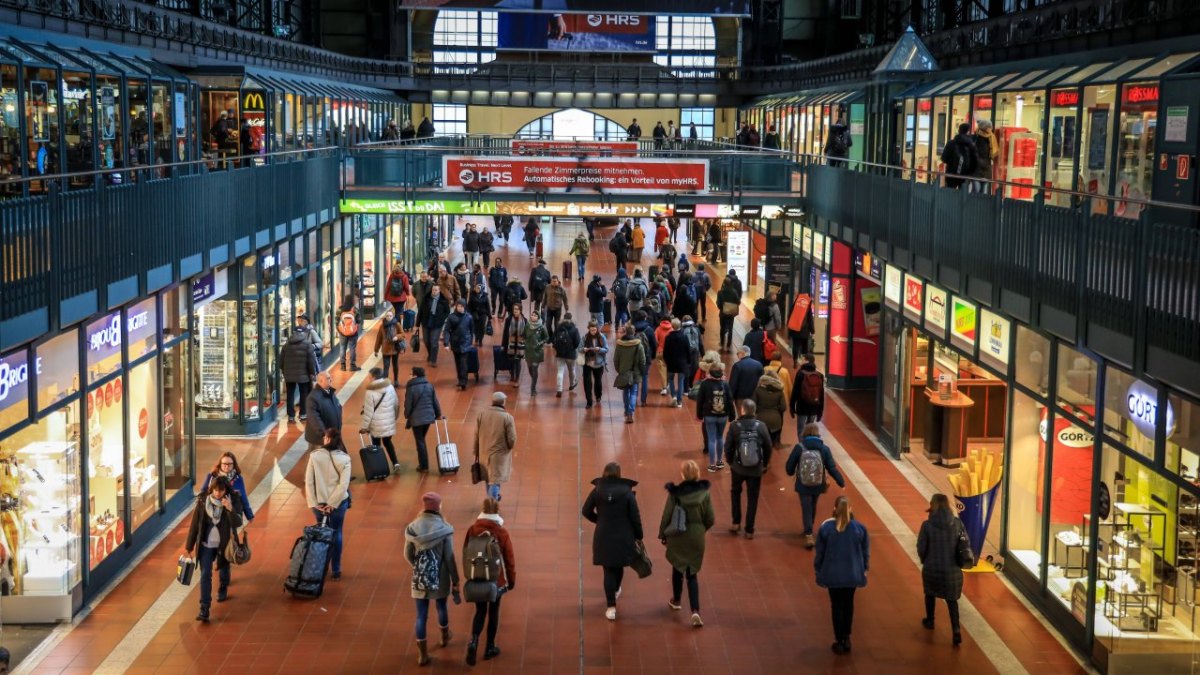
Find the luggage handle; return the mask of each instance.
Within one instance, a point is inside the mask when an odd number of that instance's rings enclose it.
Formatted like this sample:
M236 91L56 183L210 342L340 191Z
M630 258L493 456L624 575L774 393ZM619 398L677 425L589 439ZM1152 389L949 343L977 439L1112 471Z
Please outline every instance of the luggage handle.
M367 442L366 437L360 431L359 435L361 447L365 450L369 445Z
M443 415L443 417L434 421L435 435L436 441L438 445L442 445L441 434L441 429L438 424L440 421L445 428L446 442L450 443L450 437L448 424L448 420Z

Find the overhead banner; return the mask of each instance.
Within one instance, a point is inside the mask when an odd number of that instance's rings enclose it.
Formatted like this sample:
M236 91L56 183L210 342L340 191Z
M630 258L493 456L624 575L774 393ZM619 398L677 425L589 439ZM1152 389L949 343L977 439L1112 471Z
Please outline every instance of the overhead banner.
M544 12L548 9L557 9L546 5L553 4L562 7L569 13L615 13L649 15L685 14L698 15L750 16L750 0L657 0L651 3L644 0L573 0L569 3L561 2L550 3L543 0L398 0L399 9L470 10L502 10L506 12Z
M514 139L510 142L513 154L518 155L589 156L601 156L636 157L640 145L636 142L572 141L566 140L557 141L553 140L528 140Z
M447 191L466 191L523 192L527 191L628 193L707 192L708 160L607 159L503 158L478 158L446 155L443 159L443 189Z
M580 14L564 13L526 13L500 12L497 25L497 50L525 50L567 52L606 52L651 53L656 51L655 38L656 16L650 15L601 13Z
M604 217L644 217L665 216L670 214L669 208L662 204L616 204L609 206L574 202L542 204L522 201L504 202L491 201L475 203L456 200L428 200L411 202L382 200L348 199L340 201L342 214L381 214L476 215L484 216L499 215L526 215Z

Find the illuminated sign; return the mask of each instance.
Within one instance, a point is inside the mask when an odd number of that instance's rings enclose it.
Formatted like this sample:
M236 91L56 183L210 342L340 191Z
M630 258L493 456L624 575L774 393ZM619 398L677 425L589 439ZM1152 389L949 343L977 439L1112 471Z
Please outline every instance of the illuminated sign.
M263 92L256 90L247 90L243 96L242 101L242 107L244 112L266 112L265 100Z
M952 337L957 338L971 347L975 345L976 337L977 316L978 312L976 306L957 297L952 297L951 325L950 330Z
M1159 410L1158 393L1154 388L1140 381L1133 381L1126 393L1126 411L1129 418L1141 434L1148 438L1153 439L1155 435L1158 414ZM1166 435L1168 439L1175 431L1175 416L1173 408L1168 401L1166 412Z
M1080 98L1080 94L1078 90L1067 90L1063 91L1056 91L1051 94L1051 105L1055 107L1075 107L1079 102Z
M120 319L118 315L114 315L109 323L88 334L87 343L90 351L100 351L106 348L115 348L121 345ZM149 322L149 314L147 310L128 316L126 331L129 333L147 327Z
M1144 85L1130 85L1125 87L1123 97L1125 103L1151 103L1159 101L1159 86L1156 84L1146 84Z
M982 326L983 340L982 344L984 348L980 355L990 356L1004 366L1009 364L1009 335L1011 331L1011 325L1009 321L992 312L985 309L980 312Z
M923 307L923 297L924 285L921 280L910 275L905 274L904 299L904 309L916 317L920 317Z
M980 96L975 99L975 110L991 110L993 107L993 98L990 96Z
M625 204L603 205L596 203L557 202L541 203L520 201L508 202L476 202L449 200L394 201L386 200L346 199L341 201L340 208L344 214L356 213L461 215L468 216L519 215L610 217L648 217L669 215L669 209L664 204Z
M4 402L14 390L25 385L28 381L29 371L27 360L23 355L23 351L0 361L0 402ZM35 368L38 374L42 374L42 358L38 357L35 361Z
M925 99L923 100L919 100L917 104L917 112L931 112L932 104L931 100Z
M940 336L944 336L946 328L947 316L948 293L930 284L926 286L925 297L925 326L934 328Z

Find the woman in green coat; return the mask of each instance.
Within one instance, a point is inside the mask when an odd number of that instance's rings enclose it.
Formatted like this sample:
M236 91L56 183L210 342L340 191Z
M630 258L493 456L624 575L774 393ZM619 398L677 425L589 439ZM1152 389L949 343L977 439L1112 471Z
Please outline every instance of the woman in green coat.
M666 556L672 567L672 595L668 602L670 609L677 611L681 609L681 598L683 582L686 576L689 601L692 610L691 623L694 628L703 626L699 611L699 592L697 575L703 563L706 535L716 521L709 491L710 481L700 479L700 468L693 460L687 460L681 464L682 481L677 484L667 483L668 498L665 505L659 531L659 538L666 547ZM685 517L680 524L675 514L676 507L681 508ZM678 532L678 526L686 523L684 531Z
M531 394L536 397L539 367L544 360L545 345L549 338L549 334L538 312L533 312L525 326L524 355L531 378Z

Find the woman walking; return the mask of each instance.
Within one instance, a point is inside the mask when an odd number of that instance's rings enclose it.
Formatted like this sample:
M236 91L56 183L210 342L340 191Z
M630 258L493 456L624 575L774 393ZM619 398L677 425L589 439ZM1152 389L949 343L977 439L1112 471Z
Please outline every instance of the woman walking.
M719 313L719 347L726 352L731 350L733 335L734 322L740 312L740 295L731 279L726 278L717 294L716 303Z
M677 484L667 483L666 488L668 496L660 524L659 537L666 547L666 556L672 567L672 595L667 604L674 611L680 611L683 582L686 577L692 627L703 627L700 612L698 574L703 563L706 535L716 521L709 491L710 483L706 480L700 480L700 468L693 460L685 460L681 466L682 481ZM682 509L683 517L681 523L676 513L677 508ZM681 532L678 525L685 525Z
M244 513L244 526L254 519L254 514L249 502L249 495L236 456L231 452L227 451L221 454L213 468L205 478L200 490L201 494L207 493L212 480L218 477L225 477L228 481L231 489L241 497ZM226 586L228 582L226 578L225 582Z
M624 568L630 565L638 553L636 547L643 537L643 529L634 489L638 482L621 477L621 466L615 462L610 462L604 468L602 476L592 481L594 487L586 499L581 514L596 525L593 537L593 564L603 568L606 603L605 618L614 622L617 618L616 601L620 594Z
M785 387L775 371L767 369L760 378L752 398L757 407L757 417L768 427L775 449L780 446L783 421L788 409L788 401L785 391Z
M496 583L498 590L495 600L483 602L476 602L470 641L467 646L466 663L471 666L475 666L479 637L486 619L487 625L486 643L483 659L489 660L501 654L496 641L501 600L504 594L514 588L516 572L515 557L509 534L503 525L504 521L499 514L499 502L489 497L484 499L482 510L477 519L467 530L464 540L463 553L464 575L468 581L472 580L473 566L472 549L478 550L482 548L499 555L501 563L497 575L491 580ZM490 563L482 560L474 566L483 567ZM472 547L472 540L476 540L476 544Z
M396 431L396 424L400 411L400 400L391 383L386 378L382 368L376 367L369 370L371 380L367 387L361 414L360 434L368 434L376 447L382 446L386 451L393 466L394 473L400 473L400 467L392 439Z
M709 371L709 378L701 382L697 398L696 418L703 423L708 457L708 472L713 473L725 467L723 447L724 434L727 423L731 422L736 418L732 393L728 383L724 378L724 370L715 367Z
M484 283L475 283L474 291L468 303L467 309L472 318L472 324L474 331L474 338L476 346L482 346L483 338L491 329L490 299Z
M813 525L819 498L829 487L824 475L830 475L841 489L845 487L845 481L836 464L829 449L820 438L820 430L817 424L809 424L804 427L802 442L794 446L785 466L787 475L796 477L794 489L798 493L801 505L806 548L814 548Z
M607 361L608 345L607 339L600 331L598 322L591 319L583 339L582 352L584 356L584 362L582 370L583 385L586 397L586 408L590 408L601 401L603 393L603 376Z
M825 521L818 532L814 562L817 585L828 590L830 596L832 620L835 638L832 649L837 654L845 654L851 651L850 639L854 612L854 596L856 589L866 586L870 555L868 533L864 525L854 520L847 497L843 495L838 497L835 504L833 517Z
M925 617L921 623L926 629L933 630L936 599L941 598L945 600L949 611L954 646L960 645L962 640L959 621L958 600L962 593L963 573L958 560L958 540L967 538L964 525L952 509L947 495L939 493L933 495L930 502L928 519L921 526L917 542L917 551L921 562L925 605Z
M508 307L508 314L503 327L501 343L510 360L510 372L511 386L519 389L521 372L521 364L525 357L526 351L525 338L529 323L523 316L522 304L517 303Z
M459 591L459 576L453 549L453 529L441 514L442 497L436 492L428 492L421 496L423 510L405 529L405 558L413 568L412 579L412 596L416 602L416 617L415 632L418 651L418 665L423 666L430 662L426 638L430 600L434 600L441 634L440 646L448 646L452 636L449 624L447 598L453 594L456 604L461 601Z
M350 505L349 485L352 469L351 460L343 444L340 431L334 427L325 430L322 445L313 449L309 454L305 477L305 495L307 503L314 515L316 524L324 524L335 531L335 539L330 547L329 560L333 580L341 579L341 559L343 548L343 530L346 513Z
M222 475L210 480L208 490L197 497L186 540L185 553L189 558L196 551L197 570L200 576L200 606L196 621L209 622L212 596L212 570L215 563L222 579L218 592L217 601L224 602L227 598L228 568L230 564L223 554L233 532L242 523L242 501L240 495L232 490L229 480Z
M385 378L390 371L392 386L398 386L399 372L399 360L400 348L404 340L402 332L402 323L397 315L397 311L404 311L402 307L398 310L390 306L384 313L377 331L373 350L375 354L382 354L384 364L382 369Z

